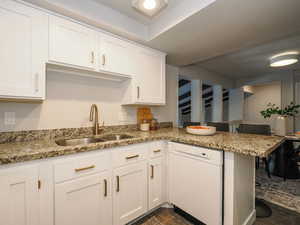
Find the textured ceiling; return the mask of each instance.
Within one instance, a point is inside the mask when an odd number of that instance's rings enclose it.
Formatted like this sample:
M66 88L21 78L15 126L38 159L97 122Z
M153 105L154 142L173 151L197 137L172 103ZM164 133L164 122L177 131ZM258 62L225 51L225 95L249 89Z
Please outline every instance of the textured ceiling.
M200 11L164 33L149 43L151 47L160 49L168 53L168 63L181 66L190 64L205 60L240 50L249 48L300 33L300 21L299 17L300 7L300 0L253 0L249 1L235 0L217 0L215 3Z
M195 64L200 67L208 70L214 72L233 78L237 78L257 76L263 74L271 73L289 70L300 70L300 62L289 66L275 68L269 67L269 58L279 53L290 51L300 51L300 36L295 36L288 38L284 39L248 49L239 51L234 53L223 56L218 57L202 62Z

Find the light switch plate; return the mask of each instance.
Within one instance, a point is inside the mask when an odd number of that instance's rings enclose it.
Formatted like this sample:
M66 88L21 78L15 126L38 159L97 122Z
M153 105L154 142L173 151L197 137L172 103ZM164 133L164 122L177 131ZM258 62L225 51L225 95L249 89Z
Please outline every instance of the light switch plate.
M5 112L4 115L4 124L7 125L15 125L15 112Z

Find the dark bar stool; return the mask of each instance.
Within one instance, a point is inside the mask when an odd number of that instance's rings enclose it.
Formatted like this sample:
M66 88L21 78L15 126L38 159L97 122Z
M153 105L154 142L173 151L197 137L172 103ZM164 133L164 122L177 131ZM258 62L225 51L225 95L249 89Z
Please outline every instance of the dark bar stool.
M216 130L219 131L229 132L229 125L228 123L216 122L207 122L207 125L210 126L216 127Z
M183 125L184 129L185 128L188 126L200 126L201 124L201 122L184 122Z
M239 128L236 130L240 133L256 134L263 135L271 135L271 130L269 125L264 125L246 124L240 124ZM256 198L255 201L256 207L257 217L264 218L269 217L272 215L272 211L270 207L261 199ZM266 168L265 168L269 178L271 178L269 167L269 162L267 158L263 158L264 163ZM256 161L256 168L258 168L259 164L259 159L257 156ZM256 186L260 186L260 184L256 182Z

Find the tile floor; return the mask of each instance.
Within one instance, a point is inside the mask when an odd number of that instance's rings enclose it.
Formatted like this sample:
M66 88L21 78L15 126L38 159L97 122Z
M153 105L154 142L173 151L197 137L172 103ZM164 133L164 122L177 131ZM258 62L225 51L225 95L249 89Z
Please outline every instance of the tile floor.
M139 221L133 224L134 225L191 225L193 224L189 222L177 214L171 209L167 208L160 208L151 214L147 216ZM257 219L254 225L299 225L300 223L300 214L272 204L270 204L271 207L273 212L272 216L268 218L261 219Z
M281 177L271 176L271 178L268 178L265 172L264 168L261 168L256 171L256 181L262 185L257 187L256 188L256 196L274 204L281 206L300 213L300 179L295 180L289 179L285 181Z

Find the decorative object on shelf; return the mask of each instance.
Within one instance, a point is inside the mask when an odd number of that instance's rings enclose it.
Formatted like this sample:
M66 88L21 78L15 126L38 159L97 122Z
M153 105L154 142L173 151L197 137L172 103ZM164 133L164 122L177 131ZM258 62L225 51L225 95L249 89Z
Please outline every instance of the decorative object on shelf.
M216 132L216 127L210 126L187 126L186 128L186 132L191 134L198 135L203 135L205 136L210 135L214 135Z
M297 105L293 102L292 101L289 105L282 109L281 109L277 106L274 104L270 103L267 105L268 107L267 109L260 112L262 116L266 119L266 118L270 118L273 115L278 115L276 119L276 125L275 134L281 136L286 136L287 134L287 118L290 117L295 117L298 113L299 112L298 110L300 107L300 105Z

